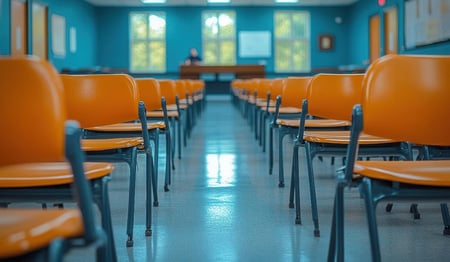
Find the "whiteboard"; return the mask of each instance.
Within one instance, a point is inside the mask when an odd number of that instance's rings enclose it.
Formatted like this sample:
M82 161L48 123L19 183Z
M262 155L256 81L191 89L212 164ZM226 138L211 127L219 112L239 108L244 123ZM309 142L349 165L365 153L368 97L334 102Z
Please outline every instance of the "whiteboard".
M244 58L261 57L271 57L271 35L270 31L240 31L239 34L239 56Z

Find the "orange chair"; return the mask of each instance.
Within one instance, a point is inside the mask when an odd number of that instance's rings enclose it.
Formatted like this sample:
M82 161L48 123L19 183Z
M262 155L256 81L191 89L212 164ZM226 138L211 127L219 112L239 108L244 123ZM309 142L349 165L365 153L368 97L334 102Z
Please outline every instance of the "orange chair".
M171 128L172 133L172 137L175 137L174 131L176 125L178 128L178 130L181 130L181 125L182 127L185 120L183 117L181 106L180 107L178 96L176 92L176 87L175 80L165 79L159 79L160 92L161 96L165 98L167 105L167 110L175 112L177 113L170 118L173 128ZM171 149L170 154L172 160L174 160L175 150L175 143ZM172 141L175 142L175 140Z
M91 76L73 75L61 75L64 86L68 117L78 121L83 129L107 124L115 124L134 120L137 119L139 98L136 92L132 92L133 86L132 80L127 75L115 74L109 75L95 75ZM130 170L129 189L127 231L128 238L126 242L127 247L133 246L133 233L135 198L135 188L137 161L137 154L138 148L143 147L144 142L142 137L132 137L100 138L86 138L82 139L82 148L85 152L86 156L89 161L125 162L129 165Z
M302 100L306 98L307 90L311 77L289 77L283 80L283 93L277 97L275 108L271 108L269 111L275 110L272 122L272 128L278 129L278 149L279 179L279 187L284 187L284 176L283 153L283 139L286 135L298 133L298 129L295 125L299 118L298 115L301 111L300 106ZM269 152L271 161L270 166L273 167L273 146L270 146Z
M148 121L152 123L157 123L159 127L158 131L166 136L166 156L165 179L164 191L169 191L169 187L171 174L171 164L174 169L174 163L173 154L167 153L168 152L172 152L175 145L174 140L171 134L169 118L178 118L178 111L168 111L166 105L166 101L164 97L161 97L160 90L159 81L153 78L137 78L135 81L139 90L140 99L143 101L146 106L146 114ZM156 161L155 163L156 167L158 164Z
M156 177L151 148L149 134L150 131L160 127L148 124L145 115L145 107L143 103L139 101L139 91L133 78L128 75L122 74L95 74L91 75L61 75L67 95L67 100L72 116L80 120L84 128L83 132L84 144L86 150L87 145L95 143L95 139L109 139L126 138L130 140L130 147L133 140L130 137L137 137L142 144L142 149L146 155L146 224L145 235L149 237L152 233L151 225L152 213L151 201L152 203L152 192L154 199L154 205L158 204L156 189ZM127 232L129 237L126 245L132 245L132 229L134 213L134 188L135 178L134 171L135 167L131 167L130 180L130 194ZM94 111L96 116L86 116ZM102 154L101 158L106 158L105 154ZM95 157L88 154L89 157Z
M367 72L363 82L363 92L361 104L354 107L352 119L351 141L348 148L345 167L339 170L337 183L328 261L344 261L344 188L358 186L364 197L370 237L372 256L372 261L381 261L381 255L379 243L375 209L378 202L384 199L450 199L450 160L414 161L358 161L358 151L361 132L372 135L398 140L408 141L412 143L433 146L450 146L450 125L448 119L450 108L450 76L449 72L450 64L450 56L422 56L388 55L373 62Z
M271 128L275 111L274 111L276 104L276 98L282 94L283 88L284 78L277 78L271 79L269 91L267 95L267 99L266 104L262 113L262 118L260 122L260 144L262 142L263 152L265 152L266 147L266 143L267 137L266 139L267 128L269 128L269 141L273 141L273 131ZM273 157L271 163L269 169L269 173L272 174L273 163ZM273 151L273 146L272 149Z
M184 79L175 80L176 86L176 91L179 101L178 100L179 106L181 111L185 111L184 115L183 128L183 146L186 147L187 143L187 135L189 131L191 124L192 120L190 118L192 114L193 106L193 102L189 95L188 86L189 85L188 80ZM178 138L177 142L179 146L178 147L178 158L181 159L181 129L179 126L177 129L177 134Z
M66 114L62 84L55 69L47 62L34 57L7 58L3 56L0 60L0 120L9 128L3 128L0 137L0 202L11 207L0 210L0 260L29 261L37 258L47 261L62 261L64 253L70 248L91 245L100 245L97 254L97 260L106 261L116 261L107 187L108 175L113 171L113 165L106 163L83 162L83 155L80 149L80 129L75 121L66 121ZM20 202L67 202L69 201L78 203L74 208L50 210L26 208L14 208L14 204ZM92 202L98 203L102 218L103 230L96 226Z
M298 148L304 145L305 151L306 165L308 174L309 182L311 206L314 225L314 236L320 236L313 165L313 159L319 155L321 156L328 155L333 157L338 156L345 156L350 139L350 134L349 130L336 130L335 121L342 122L345 127L346 121L350 121L352 107L361 101L362 95L362 87L361 85L364 75L360 74L318 74L313 77L309 85L307 97L302 104L302 111L300 119L300 126L297 137L294 144L292 167L290 206L293 206L292 202L296 203L296 215L295 222L300 225L301 221L300 208ZM400 157L404 159L412 159L412 150L410 144L390 139L364 134L362 134L360 141L362 145L359 152L360 156L373 157ZM323 130L327 125L330 129L330 123L320 123L326 120L332 123L331 130ZM322 119L323 120L307 120L310 116ZM312 129L307 127L323 125L319 128ZM316 121L321 121L315 125Z
M266 148L265 130L267 117L267 114L269 107L273 107L277 104L273 101L271 101L271 91L273 82L273 79L259 79L259 83L257 92L258 98L256 102L257 110L257 117L256 115L257 123L257 132L256 134L259 141L259 145L262 146L262 151L265 152Z

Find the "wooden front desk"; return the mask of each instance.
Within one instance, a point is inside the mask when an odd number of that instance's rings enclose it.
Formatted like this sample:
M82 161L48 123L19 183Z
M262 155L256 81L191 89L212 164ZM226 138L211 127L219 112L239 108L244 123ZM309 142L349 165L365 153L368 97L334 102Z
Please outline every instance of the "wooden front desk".
M222 74L234 74L235 79L263 78L265 78L265 65L241 65L219 66L197 65L181 65L179 69L179 75L180 79L200 79L200 74L215 74L217 80L217 75Z

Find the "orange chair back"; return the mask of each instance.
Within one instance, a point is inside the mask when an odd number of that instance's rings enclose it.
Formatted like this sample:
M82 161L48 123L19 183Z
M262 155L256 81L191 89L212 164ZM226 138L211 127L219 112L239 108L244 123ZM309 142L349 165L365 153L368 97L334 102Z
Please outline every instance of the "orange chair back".
M205 82L203 80L197 79L193 79L192 81L191 79L192 85L192 91L193 93L197 93L203 91L205 87Z
M161 99L160 88L158 80L157 80L153 78L136 78L135 81L139 91L140 99L140 100L144 102L147 111L158 110L160 110L162 106L161 103Z
M271 91L272 79L257 79L257 97L262 99L266 99L267 98L267 94Z
M363 83L364 87L362 105L364 118L363 123L364 132L401 141L408 141L421 144L450 146L450 56L421 56L389 55L376 60L369 68Z
M173 80L158 80L160 87L161 96L165 98L168 105L172 104L176 104L176 98L175 81Z
M186 85L186 80L182 79L178 80L175 80L175 86L176 94L177 94L179 99L182 100L182 99L186 99L187 88Z
M284 78L277 78L272 80L271 95L271 100L275 101L277 97L277 96L282 95L284 82Z
M55 69L47 62L34 57L0 57L0 118L3 124L0 133L0 166L30 162L43 162L64 160L64 123L66 119L66 112L63 99L63 91L62 84ZM44 126L47 128L36 128L36 126Z
M289 77L284 80L283 85L283 89L281 107L294 107L301 108L302 101L306 98L308 86L311 79L311 77Z
M341 120L351 120L352 109L355 104L359 104L361 102L362 94L362 83L364 75L362 74L316 74L311 80L308 90L307 98L308 100L308 113L315 116L332 119Z
M192 96L194 92L194 83L192 79L188 79L184 81L186 81L186 89L188 93L189 96Z
M92 75L60 75L63 81L68 115L68 118L75 119L80 122L81 127L86 128L123 122L132 121L138 119L138 112L139 94L134 79L128 75L124 74L94 74Z

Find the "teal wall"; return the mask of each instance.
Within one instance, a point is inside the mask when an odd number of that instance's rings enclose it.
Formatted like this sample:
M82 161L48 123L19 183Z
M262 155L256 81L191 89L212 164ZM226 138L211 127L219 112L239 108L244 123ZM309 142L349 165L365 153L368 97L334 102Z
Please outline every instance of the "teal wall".
M370 16L376 14L383 15L383 9L394 5L398 6L399 28L399 53L412 54L450 54L450 41L409 50L403 50L404 38L404 0L387 0L385 7L379 7L376 0L359 0L355 5L339 7L291 7L287 6L274 8L268 7L237 7L231 8L213 7L169 7L165 8L147 7L94 7L81 0L28 0L29 4L34 1L48 5L49 15L49 28L52 13L66 17L66 34L67 52L66 57L60 58L53 55L51 48L51 30L49 30L49 60L59 69L68 68L75 69L96 67L129 68L129 11L166 11L167 25L167 77L176 76L179 64L184 60L190 47L196 47L201 51L201 12L206 9L235 10L237 17L237 31L273 31L273 10L308 10L311 15L311 68L326 67L335 67L341 65L362 65L369 57L369 44L368 33ZM10 55L10 0L0 0L0 55ZM335 48L331 51L319 51L317 41L320 34L335 34ZM70 53L69 46L69 27L75 27L77 31L77 53ZM239 64L258 63L261 59L248 59L237 57ZM265 58L267 70L270 75L273 71L273 57ZM334 20L338 15L344 21L338 25Z
M10 18L10 0L0 0L0 55L6 55L10 54Z
M95 8L86 2L79 0L27 0L30 8L33 1L48 6L48 43L49 47L48 58L54 64L57 69L68 68L95 67L97 63L97 25L96 21ZM51 16L54 14L64 16L66 23L66 57L58 57L53 54L51 46L52 33L51 32ZM10 55L10 0L1 0L0 7L0 55ZM71 53L69 49L69 27L76 27L77 43L77 52ZM28 44L28 53L32 53L31 44ZM28 36L29 43L31 40L31 32Z
M348 29L349 29L349 56L351 64L360 64L364 61L369 59L369 18L374 15L378 14L381 18L381 28L383 28L383 15L384 9L394 6L397 6L398 14L398 24L399 28L398 33L398 52L401 54L423 54L446 55L450 55L450 41L435 44L416 48L407 50L404 47L405 40L404 31L404 0L387 0L385 5L382 7L378 6L377 1L361 0L351 6L351 18ZM381 42L384 43L384 37L381 35Z
M99 65L124 68L129 68L129 13L133 11L162 11L166 13L167 29L167 73L174 73L178 71L179 64L184 60L190 47L197 47L201 53L202 44L201 27L201 13L206 9L210 10L213 8L199 7L139 8L110 7L106 8L97 8L97 14L99 29L98 39L101 44L98 49ZM327 7L289 8L283 7L275 10L306 10L310 12L311 18L311 67L335 67L349 62L347 53L348 39L345 24L336 24L334 20L336 16L342 17L344 21L349 19L347 15L349 7ZM237 31L273 31L273 15L275 8L267 7L237 7L231 9L236 11L236 23ZM319 34L335 34L335 49L331 51L319 51L317 41ZM261 60L265 60L267 72L273 72L273 57L267 58L241 58L237 55L237 64L257 63ZM230 10L225 8L215 8L222 10Z

